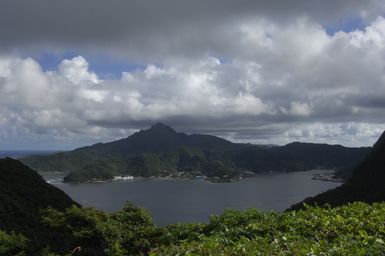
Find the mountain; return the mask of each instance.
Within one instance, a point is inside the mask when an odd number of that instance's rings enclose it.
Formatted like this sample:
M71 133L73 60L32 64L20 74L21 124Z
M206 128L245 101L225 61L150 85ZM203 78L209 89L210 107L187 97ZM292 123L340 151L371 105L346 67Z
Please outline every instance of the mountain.
M354 165L363 160L370 150L370 148L350 148L339 145L335 145L308 143L295 142L282 146L278 146L270 148L263 148L256 146L243 149L235 153L234 161L239 165L249 169L256 170L289 171L302 171L319 168L330 169L340 169L347 170L355 166Z
M79 205L75 202L63 192L55 187L45 182L43 178L35 171L16 160L9 158L0 159L0 230L9 232L14 231L17 233L33 239L33 243L41 244L48 239L49 233L41 224L41 215L40 211L50 206L51 207L58 210L63 210L73 205Z
M188 135L184 133L179 133L170 127L161 123L157 123L147 130L142 130L125 139L104 144L98 144L94 149L102 151L105 153L119 155L126 155L145 153L157 153L179 149L181 147L196 147L208 149L229 149L234 148L236 144L234 144L224 139L213 136L196 134Z
M346 183L332 190L327 191L314 197L307 198L302 202L293 206L292 209L297 209L302 208L304 203L309 204L316 204L321 205L328 204L332 206L336 206L348 203L359 201L370 203L377 202L381 202L385 201L385 131L375 144L367 157L353 169L352 176L348 179Z
M370 149L366 148L348 148L336 145L301 143L293 143L283 146L262 146L258 145L234 143L215 136L196 134L188 134L177 132L172 128L161 123L157 123L147 130L142 130L124 139L107 143L100 143L71 151L59 153L47 156L38 156L22 159L23 162L31 167L40 171L62 171L68 173L65 182L83 182L95 180L109 180L117 176L154 177L179 177L190 178L203 176L213 181L228 181L251 175L252 173L264 171L300 171L318 168L326 168L345 169L353 166L363 159Z

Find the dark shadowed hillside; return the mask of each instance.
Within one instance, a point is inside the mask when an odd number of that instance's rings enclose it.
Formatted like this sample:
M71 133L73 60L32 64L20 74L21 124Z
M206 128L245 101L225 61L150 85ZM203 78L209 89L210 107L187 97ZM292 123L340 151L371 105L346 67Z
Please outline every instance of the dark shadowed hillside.
M368 202L368 203L385 201L385 131L375 144L371 152L362 163L361 163L354 168L352 176L345 184L332 190L322 193L314 197L308 198L302 202L292 207L294 210L302 207L303 203L322 205L326 203L335 206L357 201Z
M32 242L40 243L44 243L48 237L48 233L41 224L41 216L40 211L50 206L55 209L63 210L76 203L62 191L51 185L46 183L41 176L20 162L10 158L0 159L0 230L9 231L13 231L26 236L32 238Z

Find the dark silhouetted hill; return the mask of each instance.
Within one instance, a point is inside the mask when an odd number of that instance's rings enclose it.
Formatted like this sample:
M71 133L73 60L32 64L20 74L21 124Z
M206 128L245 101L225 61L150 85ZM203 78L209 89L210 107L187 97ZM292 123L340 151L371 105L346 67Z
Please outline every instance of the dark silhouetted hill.
M40 244L45 242L50 234L41 224L41 215L40 211L49 207L59 210L63 210L74 204L79 205L63 192L55 187L45 182L41 176L35 171L16 160L10 158L0 159L0 229L8 232L13 231L17 233L22 234L32 239L32 242Z
M316 204L321 205L328 204L332 206L336 206L348 203L359 201L370 203L377 202L381 202L385 201L385 131L376 143L368 156L359 164L353 169L352 175L346 183L332 190L327 191L316 196L306 199L302 202L293 206L292 209L298 209L303 207L303 203L310 204Z

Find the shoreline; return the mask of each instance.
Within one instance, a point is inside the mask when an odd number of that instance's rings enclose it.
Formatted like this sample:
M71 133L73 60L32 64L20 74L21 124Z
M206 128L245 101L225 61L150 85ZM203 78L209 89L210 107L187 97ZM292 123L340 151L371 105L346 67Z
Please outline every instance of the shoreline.
M137 177L129 175L125 176L121 175L115 176L110 179L98 179L79 181L68 182L64 182L65 172L39 172L40 175L62 175L64 176L59 178L53 179L46 179L46 182L50 184L58 184L62 183L71 184L94 183L117 182L122 182L142 180L150 179L169 180L200 180L205 181L211 183L228 183L240 181L244 179L251 178L257 176L260 174L266 175L267 174L273 174L278 173L271 171L263 171L265 172L249 173L243 173L237 176L223 177L216 177L180 175L160 176L141 177ZM335 178L335 175L334 171L326 170L322 173L314 173L310 179L322 181L331 182L344 183L343 179ZM302 172L307 172L312 170L306 171L299 171Z
M335 176L335 172L327 172L323 173L318 173L313 175L312 180L317 180L321 181L332 182L343 183L344 181L344 180L340 178L336 178Z

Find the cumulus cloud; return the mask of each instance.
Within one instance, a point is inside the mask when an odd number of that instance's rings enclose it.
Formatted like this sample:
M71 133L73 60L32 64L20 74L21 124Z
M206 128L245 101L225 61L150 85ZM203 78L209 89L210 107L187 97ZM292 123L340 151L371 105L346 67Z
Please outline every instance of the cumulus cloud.
M17 50L0 56L0 140L29 145L42 141L41 145L75 146L124 137L157 121L163 121L183 131L215 134L237 141L274 144L282 144L297 140L316 142L341 143L347 145L371 145L385 127L385 19L377 14L382 12L384 5L381 1L334 1L312 2L314 6L305 1L244 1L240 4L232 1L223 1L219 6L217 1L195 1L182 6L179 1L166 1L156 4L145 1L122 2L102 7L101 1L66 2L59 9L74 12L65 18L51 2L45 2L42 20L36 20L38 12L35 6L30 6L24 17L10 29L0 22L0 30L4 35L0 40L1 49L5 52L15 46ZM119 78L101 77L90 68L89 60L81 56L62 60L56 68L47 71L33 58L21 56L38 51L36 45L62 50L75 46L79 49L89 48L93 51L101 51L130 60L135 59L145 63L144 68L125 70ZM325 29L325 22L338 22L338 18L352 13L370 22L365 28L348 32L340 31L331 35ZM0 8L0 18L12 22L17 1L4 3L8 8ZM83 16L87 11L97 13L84 21ZM167 12L172 4L176 12ZM159 11L149 13L150 7Z
M82 56L78 56L70 60L65 59L61 62L58 68L60 75L62 76L73 83L77 85L87 83L91 83L96 84L99 82L96 74L92 72L89 72L88 68L89 64Z

